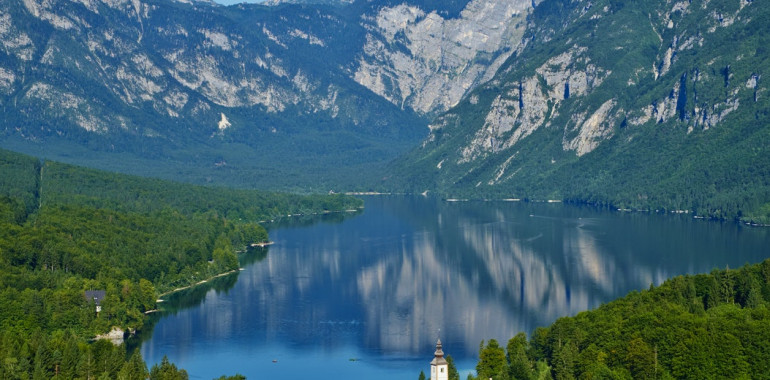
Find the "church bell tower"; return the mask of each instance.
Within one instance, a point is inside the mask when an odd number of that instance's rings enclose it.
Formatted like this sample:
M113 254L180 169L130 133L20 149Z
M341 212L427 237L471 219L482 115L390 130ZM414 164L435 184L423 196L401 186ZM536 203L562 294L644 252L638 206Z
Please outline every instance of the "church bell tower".
M431 362L431 373L430 380L448 380L448 363L444 357L444 354L442 348L442 344L439 338L437 342L435 354L434 358Z

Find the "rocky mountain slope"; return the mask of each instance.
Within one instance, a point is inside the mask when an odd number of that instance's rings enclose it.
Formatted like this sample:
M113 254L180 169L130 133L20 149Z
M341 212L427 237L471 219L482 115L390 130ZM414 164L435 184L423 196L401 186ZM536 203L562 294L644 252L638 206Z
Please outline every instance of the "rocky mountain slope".
M430 123L431 134L421 146L396 162L384 186L420 191L431 189L456 196L551 199L608 204L621 208L683 210L705 216L736 217L760 220L770 215L770 164L767 83L770 7L766 2L739 0L715 0L628 2L606 1L541 2L528 19L523 42L490 81L476 89L456 106Z
M521 36L521 22L531 5L517 0L395 1L346 1L294 4L220 6L210 2L155 0L8 0L0 3L0 106L3 110L0 146L92 166L201 182L212 181L253 187L332 188L361 181L361 171L369 174L421 139L427 132L427 117L455 105L466 92L490 77Z
M442 112L455 105L470 89L490 79L521 40L525 25L525 19L533 2L526 0L493 2L482 0L474 0L467 4L457 18L445 18L435 11L428 14L418 6L406 4L381 9L376 16L368 19L366 39L362 55L358 57L358 65L354 77L356 81L402 108L410 108L420 113L432 115Z
M699 215L770 221L770 169L767 85L768 4L745 0L715 0L628 2L617 0L572 1L474 0L279 0L267 5L220 6L210 2L158 0L8 0L0 3L0 146L65 161L145 175L253 187L312 190L365 189L433 191L452 196L551 199L607 204L622 208L692 211ZM395 160L381 182L384 164L416 145L428 134L420 146Z

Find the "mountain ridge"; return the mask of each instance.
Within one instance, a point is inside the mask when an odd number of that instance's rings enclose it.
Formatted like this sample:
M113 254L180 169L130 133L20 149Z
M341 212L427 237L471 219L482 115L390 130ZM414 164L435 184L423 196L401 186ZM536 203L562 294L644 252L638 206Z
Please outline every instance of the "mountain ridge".
M97 0L31 2L12 0L0 5L0 107L4 110L0 145L44 157L130 173L236 186L318 192L331 190L433 192L448 196L488 198L556 199L628 209L688 211L700 216L770 223L770 156L763 141L768 141L766 84L768 7L764 3L742 0L656 1L637 4L614 0L562 2L509 0L403 1L281 2L271 6L248 4L224 6L196 2Z
M169 177L184 176L191 182L222 182L237 186L299 189L314 186L328 189L356 185L361 176L351 172L373 172L425 136L428 111L402 107L354 80L367 38L380 38L371 23L394 2L319 4L236 5L222 6L205 2L178 2L161 0L43 1L11 0L2 4L0 64L0 106L4 108L2 146L28 153L147 175L145 168L157 162L160 169L149 175ZM413 9L449 19L465 7L468 1L436 2L411 1ZM130 163L115 162L113 152L130 157ZM73 157L70 151L78 151L82 158Z
M466 96L460 104L431 122L431 133L421 146L395 161L383 185L420 192L430 188L443 194L462 196L567 200L643 210L686 210L705 217L765 220L770 197L766 180L770 170L767 147L759 141L767 141L765 85L762 79L767 62L764 33L768 6L748 1L715 1L627 3L612 1L574 2L543 2L533 10L522 46L501 68L495 77Z

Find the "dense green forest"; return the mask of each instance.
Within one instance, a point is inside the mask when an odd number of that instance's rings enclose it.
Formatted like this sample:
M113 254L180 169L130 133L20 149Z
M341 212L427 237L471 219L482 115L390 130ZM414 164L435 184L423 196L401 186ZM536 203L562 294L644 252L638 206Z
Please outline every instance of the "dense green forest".
M201 187L107 173L38 159L0 150L0 319L0 379L94 378L185 378L186 374L166 360L148 371L138 352L128 357L124 348L102 340L91 342L92 338L115 327L129 331L142 329L146 312L153 309L159 294L240 267L236 252L250 244L268 240L267 231L257 222L289 214L329 212L360 208L363 203L358 199L339 195L303 196ZM100 313L85 297L85 290L106 290Z
M549 327L536 329L529 341L523 332L509 340L505 348L493 339L480 347L480 359L477 365L477 379L673 379L770 379L770 258L759 264L747 265L739 269L715 270L708 274L678 276L646 291L633 292L625 297L571 317L560 318Z

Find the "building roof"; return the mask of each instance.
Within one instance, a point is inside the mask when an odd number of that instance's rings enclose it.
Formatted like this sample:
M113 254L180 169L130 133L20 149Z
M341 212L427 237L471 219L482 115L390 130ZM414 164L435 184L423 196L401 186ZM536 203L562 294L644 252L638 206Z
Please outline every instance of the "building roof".
M104 290L88 290L90 291L85 291L85 296L86 300L91 301L93 301L98 307L104 299L106 295L106 291Z
M431 361L431 365L446 365L449 363L444 359L444 354L442 348L442 344L440 340L441 339L438 339L434 356L434 359Z

